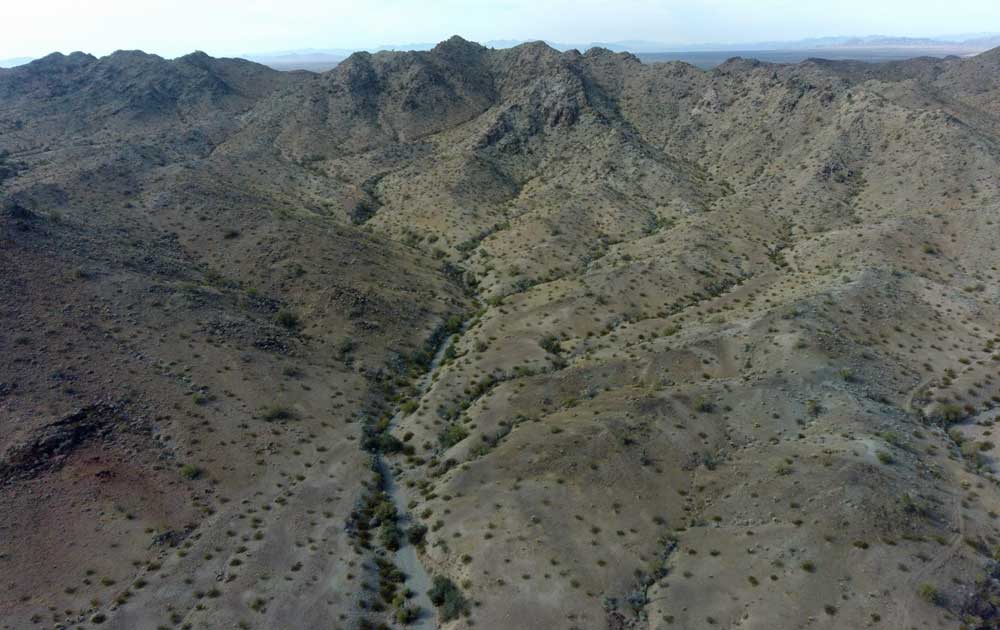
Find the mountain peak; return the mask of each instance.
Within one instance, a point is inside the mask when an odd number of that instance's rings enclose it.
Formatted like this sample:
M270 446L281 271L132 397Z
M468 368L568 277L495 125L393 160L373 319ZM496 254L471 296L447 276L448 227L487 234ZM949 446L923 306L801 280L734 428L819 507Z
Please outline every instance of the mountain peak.
M156 60L163 60L163 58L157 55L145 52L141 50L116 50L104 59L120 62L124 62L143 61L155 59Z
M176 59L176 61L200 68L207 69L217 60L202 51L195 51Z
M640 58L629 52L616 52L607 48L598 46L588 49L584 55L587 58L591 59L612 58L632 62L641 63Z
M454 35L446 40L439 42L435 47L435 49L454 47L459 47L482 48L482 46L477 43L467 40L458 35Z
M466 58L480 54L486 51L486 48L477 43L468 41L457 35L437 44L430 52L441 55L442 54L450 58Z
M49 67L64 64L78 64L82 62L96 61L96 57L90 54L78 51L65 55L60 52L54 52L41 58L25 64L25 67Z
M533 41L529 41L514 47L515 50L538 52L549 52L549 51L558 53L559 51L543 40L537 40Z

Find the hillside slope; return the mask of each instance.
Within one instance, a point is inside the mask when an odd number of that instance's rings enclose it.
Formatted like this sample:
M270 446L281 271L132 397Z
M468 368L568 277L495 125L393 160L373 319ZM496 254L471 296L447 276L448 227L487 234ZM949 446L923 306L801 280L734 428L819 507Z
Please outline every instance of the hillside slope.
M566 628L993 628L998 619L996 444L1000 238L1000 50L967 59L921 59L875 65L815 60L789 67L736 58L709 72L681 63L646 65L633 56L599 49L561 53L539 43L495 51L455 37L426 52L355 54L327 74L284 74L247 62L192 55L171 61L140 53L52 56L0 74L0 256L4 265L0 379L1 627L20 628L29 622L122 628L319 627ZM436 577L430 607L421 595Z

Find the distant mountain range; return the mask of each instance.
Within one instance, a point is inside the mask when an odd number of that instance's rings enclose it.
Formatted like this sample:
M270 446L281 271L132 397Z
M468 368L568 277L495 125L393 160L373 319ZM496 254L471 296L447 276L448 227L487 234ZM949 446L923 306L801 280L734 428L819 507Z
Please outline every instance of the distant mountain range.
M592 48L603 48L616 52L631 52L649 60L660 59L656 55L665 53L664 58L688 60L685 56L670 53L736 52L743 53L761 51L807 51L821 57L823 51L845 51L847 57L852 56L849 51L897 50L896 58L932 54L941 56L975 54L1000 45L1000 33L988 32L922 38L875 35L863 36L836 36L785 41L770 41L735 43L674 44L643 40L628 40L609 42L570 43L540 40L559 51L576 50L585 51ZM351 55L355 50L342 48L324 49L308 48L267 53L249 53L242 57L279 69L328 70ZM380 45L366 50L370 52L412 50L416 51L431 50L435 44L422 42L418 43ZM485 42L485 47L500 49L509 48L535 40L498 39ZM701 55L694 55L689 61L701 65L711 65L727 55L711 55L712 64L700 64ZM774 60L783 60L785 56L780 55ZM861 55L866 59L872 55Z
M681 44L641 40L625 40L609 42L571 43L532 39L500 39L483 42L487 48L505 49L533 41L542 41L559 51L576 50L584 51L594 48L603 48L616 52L631 52L641 56L668 53L670 58L684 59L676 53L780 51L817 51L898 50L904 56L915 56L923 54L953 55L971 55L1000 46L1000 32L984 32L937 36L929 38L903 37L879 35L857 36L834 36L793 40L732 43L714 42L691 44ZM322 71L332 68L355 52L408 51L424 51L432 49L436 44L427 42L384 44L365 49L337 48L307 48L262 52L250 52L237 56L281 70L305 70ZM32 57L18 57L0 60L0 67L13 67L33 61Z

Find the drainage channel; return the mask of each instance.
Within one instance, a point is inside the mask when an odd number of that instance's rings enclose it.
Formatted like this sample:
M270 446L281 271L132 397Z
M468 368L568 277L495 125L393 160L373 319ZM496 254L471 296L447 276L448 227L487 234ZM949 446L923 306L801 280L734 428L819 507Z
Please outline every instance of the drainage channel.
M393 562L406 576L406 587L414 593L411 603L421 609L420 617L406 627L418 630L437 630L438 626L435 608L428 594L432 584L432 579L419 557L416 549L405 537L400 542L400 547L394 554ZM408 506L408 498L396 482L391 465L380 454L377 464L381 471L383 482L383 490L392 500L398 515L397 523L404 532L413 522ZM418 397L422 397L428 391L448 349L467 328L468 320L458 333L451 335L441 344L431 362L428 369L418 382L417 387ZM390 427L395 427L407 414L400 408L392 417Z

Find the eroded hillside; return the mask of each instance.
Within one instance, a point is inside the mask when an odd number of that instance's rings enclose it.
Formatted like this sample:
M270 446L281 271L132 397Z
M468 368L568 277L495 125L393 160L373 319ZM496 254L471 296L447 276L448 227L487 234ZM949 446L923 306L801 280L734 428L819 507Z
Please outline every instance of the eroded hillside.
M194 54L170 62L144 53L54 56L0 74L3 293L0 378L0 609L4 627L216 628L221 627L666 628L988 628L996 626L997 492L994 457L1000 329L997 50L972 58L879 64L813 61L787 67L735 59L710 72L679 63L644 65L628 54L558 52L540 43L493 51L455 37L428 52L357 54L325 74L280 73L246 62Z

